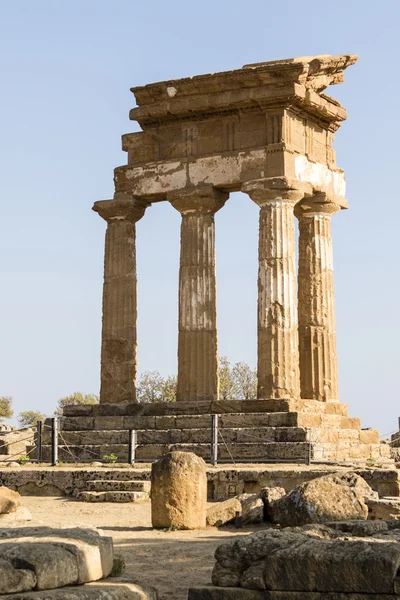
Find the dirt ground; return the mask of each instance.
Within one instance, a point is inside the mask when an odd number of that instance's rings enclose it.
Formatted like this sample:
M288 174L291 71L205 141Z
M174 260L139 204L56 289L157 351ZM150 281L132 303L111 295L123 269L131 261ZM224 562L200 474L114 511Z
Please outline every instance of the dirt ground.
M115 553L124 557L126 568L123 575L136 583L150 585L158 590L160 600L186 600L189 587L211 583L211 574L214 563L214 551L218 545L254 531L256 527L237 530L232 527L222 529L212 528L196 531L158 531L151 528L150 502L121 504L109 503L87 503L65 498L50 497L23 496L23 504L31 511L32 519L28 525L67 526L94 526L103 530L105 534L113 537ZM27 525L27 522L10 524L10 526Z

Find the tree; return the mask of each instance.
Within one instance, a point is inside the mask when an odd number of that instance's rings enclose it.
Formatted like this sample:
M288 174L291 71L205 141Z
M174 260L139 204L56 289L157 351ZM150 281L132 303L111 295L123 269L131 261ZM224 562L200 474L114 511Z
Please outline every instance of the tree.
M257 397L257 373L245 362L241 362L235 363L231 368L231 364L227 357L223 356L219 358L220 399L222 400L237 399L237 400L244 399L246 400Z
M177 386L177 377L169 375L164 381L163 390L163 402L176 402Z
M18 422L21 428L25 428L35 426L38 421L43 421L47 417L39 411L27 410L28 411L23 411L19 414L18 418Z
M5 419L9 419L13 417L14 412L12 408L12 397L8 396L2 396L4 397L0 397L0 423L4 421Z
M138 402L147 403L170 402L174 402L176 399L176 389L177 381L176 376L169 376L165 379L158 371L146 371L139 376L136 388L136 396Z
M238 362L233 367L231 372L234 394L233 394L235 398L248 400L257 397L257 372L251 368L246 362Z
M99 396L95 394L83 394L80 392L74 392L72 395L60 398L57 404L57 409L55 410L55 414L62 414L62 409L67 406L76 405L91 405L99 403Z
M232 399L233 395L233 383L232 378L231 367L230 362L226 356L220 356L219 359L219 381L220 399L225 400Z

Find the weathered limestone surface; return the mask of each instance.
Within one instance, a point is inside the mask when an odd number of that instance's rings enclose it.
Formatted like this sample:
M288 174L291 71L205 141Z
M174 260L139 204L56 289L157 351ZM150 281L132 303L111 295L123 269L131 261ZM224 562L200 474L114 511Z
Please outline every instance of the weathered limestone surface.
M271 179L273 180L260 180L246 184L243 189L260 207L259 242L258 304L258 398L300 398L298 338L298 323L296 303L296 262L293 205L303 197L303 193L287 180Z
M0 593L5 594L36 589L45 590L71 585L81 584L102 579L110 574L113 563L113 549L112 538L102 536L94 529L53 529L46 527L25 527L13 529L9 528L0 529ZM27 569L32 575L25 574ZM18 569L22 569L22 573L18 573Z
M388 497L386 498L370 498L366 500L369 512L369 518L372 519L387 520L396 519L400 519L400 499L397 497Z
M338 473L321 477L302 484L281 498L269 504L269 515L273 522L285 527L290 526L299 526L311 523L324 523L332 521L342 521L348 519L367 519L368 513L367 499L379 497L363 479L354 473Z
M259 494L247 493L242 493L237 498L240 502L241 505L242 521L244 525L262 523L264 520L264 502Z
M93 208L107 223L107 227L105 243L102 334L100 403L122 403L135 402L136 398L135 384L137 359L136 355L137 339L136 329L137 313L136 244L136 223L144 214L146 204L135 198L122 194L117 194L113 200L96 202Z
M219 390L216 310L215 226L214 215L224 204L228 196L209 185L204 185L193 189L171 192L168 197L171 203L182 215L179 284L178 382L177 401L217 400Z
M249 464L236 466L230 465L221 465L207 468L207 475L210 500L221 500L244 493L260 493L264 487L283 487L287 493L302 483L329 473L348 472L350 467L340 467L336 465L305 465ZM148 467L116 467L112 468L91 466L78 468L72 466L31 468L27 466L23 467L0 469L0 484L16 489L22 494L47 495L74 495L75 491L82 491L86 489L89 481L98 480L122 482L150 480L151 472ZM400 497L400 471L395 468L357 468L353 466L351 470L356 472L382 497Z
M172 452L162 457L158 462L152 464L151 479L152 525L156 528L191 529L205 528L206 524L207 480L205 462L195 454L182 452Z
M333 277L333 258L331 228L331 218L341 207L331 202L322 193L310 199L305 200L296 206L295 213L299 221L299 261L298 284L299 340L301 397L324 401L338 400L338 384Z
M350 522L338 524L336 529L329 526L311 526L300 528L262 531L219 546L215 554L216 562L212 576L213 586L288 592L359 594L377 594L377 600L387 594L391 597L399 592L398 570L400 565L400 548L398 544L399 532L399 524L392 526L392 521L376 528L369 526L365 531Z
M227 524L233 521L237 514L241 514L242 510L241 502L236 498L230 498L230 499L220 502L215 503L207 509L206 520L207 525L219 527Z
M115 189L154 200L163 200L169 191L209 183L221 189L239 191L243 183L261 178L287 176L332 194L345 206L343 173L336 167L335 154L332 146L335 132L346 117L346 112L338 102L321 93L328 85L343 82L343 70L357 61L356 55L329 56L323 55L246 65L237 70L156 83L132 89L138 106L131 111L130 117L140 123L143 131L123 136L123 149L128 152L128 165L115 169Z

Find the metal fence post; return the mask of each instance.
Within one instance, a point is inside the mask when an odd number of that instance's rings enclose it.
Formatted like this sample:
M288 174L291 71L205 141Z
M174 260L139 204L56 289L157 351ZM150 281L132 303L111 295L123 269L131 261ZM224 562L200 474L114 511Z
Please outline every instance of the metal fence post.
M56 466L58 462L58 430L59 428L58 417L54 417L52 418L51 441L51 452L52 466Z
M310 465L312 461L312 431L309 427L306 430L307 433L308 445L306 452L306 465Z
M211 423L211 463L214 467L218 461L218 424L219 418L218 420L219 415L213 413Z
M130 464L134 464L135 462L136 456L137 434L136 430L129 430L129 438L128 459L128 463Z
M42 440L43 426L43 422L41 421L37 421L36 428L36 458L38 462L42 462Z

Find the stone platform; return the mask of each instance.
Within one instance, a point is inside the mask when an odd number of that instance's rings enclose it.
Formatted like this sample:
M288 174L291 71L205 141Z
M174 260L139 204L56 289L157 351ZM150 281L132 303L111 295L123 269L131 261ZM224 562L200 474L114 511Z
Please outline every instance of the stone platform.
M137 430L136 461L152 461L172 450L191 451L209 461L211 456L212 415L219 415L219 434L218 461L223 462L278 462L305 463L331 461L370 462L374 464L391 463L389 446L380 444L379 435L375 429L361 429L359 419L347 416L347 405L337 402L323 402L312 400L291 400L271 399L265 400L160 403L152 404L103 404L66 407L60 420L59 459L65 462L73 462L102 460L105 455L116 454L120 463L128 460L129 430ZM50 430L45 428L43 451L43 460L50 460Z

